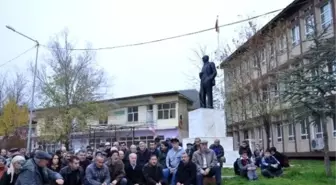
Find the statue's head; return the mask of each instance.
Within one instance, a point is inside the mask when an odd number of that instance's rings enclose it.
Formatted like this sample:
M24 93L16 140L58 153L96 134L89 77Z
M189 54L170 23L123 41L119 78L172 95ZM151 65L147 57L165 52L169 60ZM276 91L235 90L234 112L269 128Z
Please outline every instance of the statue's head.
M209 56L208 55L204 55L202 58L203 63L205 63L209 61Z

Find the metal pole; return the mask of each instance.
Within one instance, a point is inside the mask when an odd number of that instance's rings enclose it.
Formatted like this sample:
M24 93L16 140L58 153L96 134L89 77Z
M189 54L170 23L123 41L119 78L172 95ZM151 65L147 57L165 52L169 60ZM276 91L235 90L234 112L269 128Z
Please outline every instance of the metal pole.
M31 145L32 127L33 118L34 102L35 90L36 84L37 66L38 56L39 48L39 44L36 40L36 53L35 62L33 78L33 82L31 102L30 110L29 123L28 135L27 142L27 149L30 153L31 151Z

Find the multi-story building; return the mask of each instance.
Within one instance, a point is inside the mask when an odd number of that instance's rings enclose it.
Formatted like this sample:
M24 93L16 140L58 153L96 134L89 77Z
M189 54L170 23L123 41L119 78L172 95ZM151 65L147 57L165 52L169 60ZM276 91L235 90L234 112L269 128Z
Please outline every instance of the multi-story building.
M283 88L280 84L272 83L273 73L275 71L285 70L292 67L293 58L302 54L308 50L311 43L308 39L315 30L318 32L326 31L326 37L334 37L336 28L335 20L335 0L295 0L251 37L239 48L221 63L221 68L224 69L225 78L226 100L226 112L227 134L233 137L235 149L237 149L242 140L250 140L252 145L259 145L264 148L269 144L276 147L278 151L283 152L290 156L322 156L322 153L314 152L316 146L311 146L314 140L323 137L322 130L322 125L319 119L314 121L311 117L299 122L295 121L291 122L289 118L290 112L286 111L280 111L285 107L275 107L280 104L275 104L274 110L275 114L271 115L269 132L270 137L266 139L266 134L263 122L259 115L255 114L256 109L245 110L241 107L237 107L237 100L231 97L241 98L241 104L253 104L260 99L275 99L274 102L279 101L279 89ZM329 141L329 148L332 153L335 157L336 143L336 122L335 118L328 117L327 122L327 126ZM251 93L245 94L239 91L236 83L238 78L243 76L239 74L250 74L251 80L245 79L239 80L242 84L241 88L248 88L250 83L258 84L259 89L257 95ZM252 53L246 51L252 48L254 49L253 56L257 52L262 53L257 56L258 60L248 60L246 55L252 55ZM274 40L265 39L265 37L272 35ZM267 105L268 112L272 105ZM282 26L277 25L281 22ZM279 31L280 26L282 33Z
M198 91L194 90L183 90L179 91L175 91L149 94L105 100L98 102L112 105L107 117L103 120L89 120L88 129L82 132L72 133L72 146L75 150L88 145L97 146L101 143L117 141L121 142L125 142L129 145L133 143L136 144L140 141L148 142L153 141L155 137L159 137L162 139L176 137L183 138L188 137L188 112L199 107L198 96ZM35 142L36 144L38 141L39 131L38 127L39 123L43 122L45 118L37 118L43 114L43 109L36 111L37 129L36 127L37 135ZM59 145L50 143L46 145L47 150L52 150Z

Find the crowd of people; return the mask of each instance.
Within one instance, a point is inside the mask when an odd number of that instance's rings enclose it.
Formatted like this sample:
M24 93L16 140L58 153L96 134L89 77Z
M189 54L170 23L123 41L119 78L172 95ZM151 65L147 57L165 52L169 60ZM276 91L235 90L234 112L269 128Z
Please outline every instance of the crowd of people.
M28 156L24 150L19 150L15 149L8 151L2 148L0 159L0 185L39 185L50 184L54 185L58 184L71 185L164 185L168 184L175 185L202 185L205 177L215 178L217 185L221 185L221 167L224 155L224 150L217 139L209 148L207 141L196 138L194 144L188 143L184 150L178 138L173 138L162 141L156 139L148 145L144 142L139 142L138 146L134 145L127 147L125 143L114 142L113 145L107 142L95 149L89 146L85 150L81 150L76 152L67 151L64 147L52 154L46 152L41 150L37 150Z
M267 178L271 178L278 177L282 176L283 172L283 168L289 167L289 163L286 156L277 151L275 147L271 147L271 148L264 151L257 145L255 150L253 153L247 141L243 141L239 149L240 158L237 159L234 164L234 168L235 174L246 178L250 180L258 180L257 171L258 167L259 167L263 176Z

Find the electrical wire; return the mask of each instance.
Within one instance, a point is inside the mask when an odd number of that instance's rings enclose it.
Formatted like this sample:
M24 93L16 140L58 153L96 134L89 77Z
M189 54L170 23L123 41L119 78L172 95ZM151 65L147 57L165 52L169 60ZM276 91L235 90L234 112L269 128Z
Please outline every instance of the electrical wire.
M164 41L193 35L209 31L217 29L214 27L212 28L210 28L197 31L179 35L168 37L160 39L143 42L136 43L130 44L120 45L107 47L93 48L72 48L74 49L58 48L60 49L78 51L86 51L95 50L93 51L100 50L108 50L121 48L130 47L155 43ZM261 17L278 12L284 9L279 9L271 11L261 14L245 19L228 23L221 25L217 26L220 28L229 26L245 22L250 21L257 18ZM43 47L50 48L50 47L43 45L42 44Z
M34 47L30 48L22 53L11 59L1 64L0 63L0 67L2 67L11 62L19 58L28 52L36 47L37 46L32 46Z

